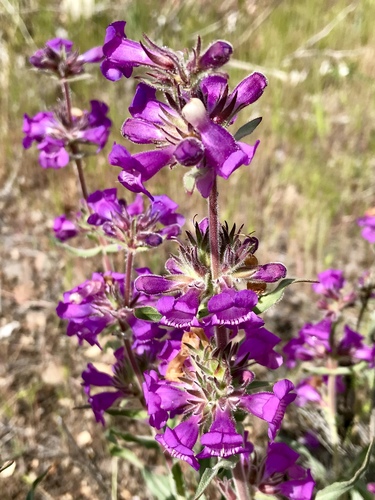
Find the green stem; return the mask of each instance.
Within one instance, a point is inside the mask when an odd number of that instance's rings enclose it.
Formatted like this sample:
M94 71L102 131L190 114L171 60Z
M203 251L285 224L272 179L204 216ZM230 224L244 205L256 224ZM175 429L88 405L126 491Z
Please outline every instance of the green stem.
M134 253L130 250L128 250L126 254L126 259L125 282L124 297L124 301L125 307L129 307L130 306L131 298L131 291L132 293L131 287L131 283L133 268Z

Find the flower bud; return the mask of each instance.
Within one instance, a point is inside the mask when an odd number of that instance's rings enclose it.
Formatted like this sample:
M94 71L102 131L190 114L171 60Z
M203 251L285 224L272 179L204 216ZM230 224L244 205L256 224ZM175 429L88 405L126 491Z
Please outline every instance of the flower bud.
M202 143L197 139L193 137L188 137L179 143L174 152L174 155L177 161L182 165L188 167L195 165L197 165L202 158L204 154L204 147Z
M214 69L218 68L222 66L228 62L233 51L232 45L225 41L220 40L213 43L199 59L198 64L199 68L203 70L210 69Z

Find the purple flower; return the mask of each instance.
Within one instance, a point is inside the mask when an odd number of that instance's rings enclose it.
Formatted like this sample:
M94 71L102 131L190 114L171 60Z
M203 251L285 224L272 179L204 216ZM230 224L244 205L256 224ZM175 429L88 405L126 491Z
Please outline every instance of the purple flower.
M295 464L300 455L283 443L273 443L269 445L267 456L265 460L263 476L258 483L258 487L260 491L267 494L282 495L291 500L311 500L315 483L309 471Z
M363 228L361 233L362 237L372 244L375 243L375 215L373 214L373 210L370 210L368 214L367 214L363 217L357 219L357 224L361 227Z
M339 344L337 349L339 356L345 359L345 364L355 364L359 361L365 361L369 363L369 367L373 369L375 362L375 344L371 347L366 345L363 343L364 337L350 328L347 324L344 328L344 335Z
M243 362L246 360L254 360L261 365L269 368L270 369L276 369L282 365L282 357L272 349L281 341L278 337L265 328L264 328L262 324L255 324L252 322L246 322L242 327L245 332L245 339L240 345L237 356L237 363Z
M128 313L124 308L123 290L125 275L108 272L104 274L94 273L91 280L88 280L69 291L64 293L63 300L57 307L56 311L59 317L69 321L67 332L68 335L77 335L80 345L84 339L92 345L100 345L96 336L108 326L115 323L120 317L125 319Z
M92 212L87 221L90 225L100 226L107 236L120 242L127 248L135 250L140 247L154 247L160 245L164 239L170 239L175 237L180 233L180 229L185 220L183 216L175 212L178 205L165 195L156 196L150 204L149 208L145 210L142 196L138 195L133 203L128 204L123 200L117 198L117 190L114 188L92 193L86 200Z
M241 405L250 413L268 422L269 424L269 429L268 433L269 437L273 442L279 429L287 407L296 398L296 394L291 392L295 388L291 381L285 379L277 382L273 388L274 393L266 392L262 392L241 397Z
M170 416L173 416L181 412L186 403L187 397L186 393L177 386L166 380L160 380L158 374L153 370L144 374L145 378L145 382L143 384L143 390L148 412L150 417L149 421L150 425L158 429L159 429L165 425ZM167 413L171 411L171 415Z
M254 254L258 246L258 240L253 237L241 238L240 230L236 232L235 225L230 231L226 224L220 227L220 269L218 278L214 286L214 300L208 304L208 313L212 324L234 325L238 323L247 321L246 316L254 322L256 317L251 311L258 300L254 292L262 293L266 288L266 283L275 282L286 275L286 268L282 264L274 263L259 265ZM212 289L207 286L210 281L209 240L207 220L195 224L195 239L191 232L187 232L189 244L180 244L180 252L178 256L172 255L165 265L166 269L170 274L165 276L151 275L145 275L137 279L135 285L138 290L150 295L169 293L185 294L194 289L189 297L199 297L200 302L210 299L212 295ZM162 302L164 315L164 307L175 308L178 302L170 299ZM249 290L242 290L240 294L236 296L236 284L245 282ZM196 302L189 311L192 319L196 314ZM202 322L207 325L208 318Z
M54 218L53 229L56 238L62 242L66 241L71 238L75 237L79 233L79 229L75 223L71 220L67 219L65 215L61 215L61 216Z
M84 70L85 63L93 63L100 62L103 58L103 54L102 47L94 47L81 55L77 52L73 50L73 42L62 38L56 38L46 42L45 47L36 51L29 60L32 65L39 69L55 73L60 78L67 78L81 74Z
M251 290L244 290L238 291L230 288L225 290L221 293L212 297L207 304L207 309L210 314L204 318L208 325L230 325L235 326L245 322L257 321L257 317L252 310L258 302L258 298L255 292Z
M208 69L214 69L218 68L222 66L228 62L233 52L233 48L228 42L219 40L210 45L206 51L199 57L198 63L198 67L204 71Z
M158 442L162 445L171 456L185 461L196 470L199 470L200 465L195 456L193 448L198 438L199 429L198 424L198 417L193 416L178 425L173 429L167 427L164 434L157 434L155 437Z
M316 293L324 295L326 297L336 299L339 297L339 292L344 287L345 281L342 270L329 269L319 274L318 273L319 283L317 284L312 284L313 289Z
M106 145L109 134L111 124L111 120L107 117L108 107L102 102L93 100L91 103L91 111L78 112L70 119L64 106L54 113L50 112L42 112L32 117L24 115L23 131L25 135L23 142L24 149L28 149L32 144L35 141L40 152L39 157L39 162L43 168L51 168L58 169L68 165L70 158L70 148L71 144L98 145L97 153Z
M244 444L244 437L236 431L235 425L228 411L227 411L216 408L214 420L209 431L201 436L200 441L204 448L197 456L198 459L213 457L228 457L243 453L250 453L254 447L249 443Z
M315 386L321 384L321 380L311 377L309 377L299 382L295 389L297 396L295 402L297 406L303 407L310 402L315 403L320 405L324 403L321 395Z
M178 162L185 166L197 165L199 181L196 186L204 197L208 197L216 174L226 179L241 165L248 165L254 156L257 144L253 147L241 143L237 143L231 134L222 127L211 120L203 104L199 99L195 98L188 102L184 107L181 116L171 107L162 103L156 99L156 90L142 83L138 87L130 109L133 118L126 120L123 126L123 135L133 142L143 144L155 143L159 149L148 152L147 156L141 153L131 157L124 147L123 153L116 163L110 162L122 167L124 173L118 179L127 185L136 185L145 192L144 182L153 176L158 170L167 165L172 166Z
M97 421L105 425L104 412L110 408L118 399L128 397L132 395L130 374L130 370L126 370L124 363L124 348L122 347L114 353L116 358L116 363L112 366L113 376L98 370L94 367L92 363L88 364L86 369L82 374L84 390L88 396L88 401L91 406ZM110 390L94 394L91 393L92 386L99 387L107 387L115 390Z
M126 21L116 21L107 27L103 50L105 58L101 66L101 70L106 78L113 81L119 80L123 75L127 78L131 76L133 68L140 66L150 67L158 71L158 79L168 84L170 80L170 75L180 76L185 84L189 84L192 77L208 70L217 69L228 61L232 53L232 47L228 42L220 40L214 43L200 56L200 41L187 62L182 51L175 52L168 48L158 46L145 36L142 43L127 39L125 32Z
M144 65L153 66L153 63L144 50L140 43L127 39L125 32L126 21L117 21L107 26L103 49L103 53L105 58L101 65L101 71L106 78L113 81L119 80L122 76L131 77L133 67Z

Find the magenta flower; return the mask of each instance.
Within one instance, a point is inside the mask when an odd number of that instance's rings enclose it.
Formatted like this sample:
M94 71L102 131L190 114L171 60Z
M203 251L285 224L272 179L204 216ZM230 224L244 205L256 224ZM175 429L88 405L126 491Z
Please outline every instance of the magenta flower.
M47 41L45 47L36 51L29 60L32 65L39 69L55 73L60 78L67 78L81 74L84 70L85 63L93 63L100 62L103 58L103 52L102 47L95 47L80 55L78 52L73 50L73 42L62 38L56 38Z
M61 215L61 216L54 218L53 229L56 238L62 242L64 242L74 237L79 233L79 229L77 225L71 220L67 219L65 215Z
M208 197L214 178L218 175L226 179L241 165L248 165L252 160L258 143L253 147L235 141L232 135L221 126L211 120L201 100L194 98L183 107L181 116L171 107L162 103L156 99L156 90L142 83L138 87L130 109L133 118L126 120L123 126L123 135L133 142L143 144L156 144L158 149L148 152L148 156L141 153L131 157L124 147L123 153L115 164L122 167L124 173L118 178L126 187L136 185L145 192L143 183L164 166L178 163L188 167L196 165L198 169L199 179L197 186L203 196ZM109 161L114 164L113 160Z
M339 293L343 287L345 283L344 276L342 270L329 269L319 274L318 273L319 283L312 285L313 289L316 293L321 294L329 298L335 299L339 298Z
M77 335L80 345L84 339L92 345L99 345L97 335L110 325L115 323L120 318L126 319L127 312L124 308L123 288L125 275L117 273L108 272L104 274L94 273L91 280L88 280L69 291L64 293L63 297L63 301L58 304L56 311L59 317L69 321L67 333L70 335Z
M371 211L369 214L357 219L357 224L361 227L363 228L361 233L362 237L370 243L372 244L375 243L375 216L373 216Z
M193 448L198 438L199 429L198 422L198 417L193 416L178 425L172 430L168 426L163 434L157 434L155 438L166 450L172 457L185 461L196 470L199 470L200 465L195 456Z
M158 375L154 370L145 373L145 381L143 385L143 389L148 411L150 417L149 424L158 429L164 426L169 418L181 413L187 401L187 394L176 384L174 384L166 380L161 380Z
M63 107L55 113L49 112L42 112L32 117L24 115L23 131L25 135L23 142L24 149L28 149L32 144L35 141L40 152L39 157L39 163L44 168L51 168L58 169L67 165L70 160L70 146L73 144L94 145L98 146L97 153L105 146L109 135L111 124L111 120L107 117L108 107L102 102L93 100L91 103L91 111L84 111L77 114L72 117L72 122L68 117L66 109Z
M283 443L273 443L269 445L267 456L265 459L263 476L258 483L258 489L262 492L267 494L280 495L292 500L311 500L315 483L311 475L310 471L303 468L295 463L300 455Z
M104 412L110 408L118 399L128 397L134 395L131 386L131 380L129 376L131 372L125 368L124 361L124 348L120 347L114 354L117 362L112 366L113 376L98 370L90 362L82 375L85 392L88 396L88 401L91 406L97 421L105 425ZM107 387L115 390L108 390L92 395L92 387Z
M266 392L262 392L241 397L241 404L247 411L261 419L267 421L269 425L268 435L273 442L279 429L287 407L289 404L295 400L296 394L291 392L295 388L291 381L285 379L277 382L273 388L274 393Z
M175 212L178 205L165 195L154 197L148 209L144 209L143 197L138 195L133 203L127 204L125 200L117 199L117 188L93 192L86 200L92 212L86 221L91 225L101 227L106 236L118 241L126 247L135 250L139 248L155 247L161 244L164 239L172 239L178 235L185 220L183 216Z
M263 366L273 369L280 367L283 361L282 356L274 351L273 348L280 342L279 338L261 325L251 321L241 325L245 332L245 339L240 345L237 356L237 362L240 363L247 361L253 360Z
M220 40L213 43L204 53L200 55L200 45L195 50L186 62L183 51L175 52L168 48L158 46L146 37L142 43L128 39L125 33L126 21L116 21L107 27L103 48L105 59L101 66L102 74L108 79L114 81L118 80L123 76L127 78L131 76L133 68L140 66L145 66L158 71L159 79L167 83L171 74L182 77L186 84L189 80L189 74L195 75L208 70L217 69L228 61L232 53L232 47L228 42Z
M230 416L230 412L216 408L214 420L209 431L201 436L200 441L204 448L197 456L198 459L213 457L228 457L243 453L250 453L254 447L249 443L244 444L244 438L241 434L237 433L234 422Z

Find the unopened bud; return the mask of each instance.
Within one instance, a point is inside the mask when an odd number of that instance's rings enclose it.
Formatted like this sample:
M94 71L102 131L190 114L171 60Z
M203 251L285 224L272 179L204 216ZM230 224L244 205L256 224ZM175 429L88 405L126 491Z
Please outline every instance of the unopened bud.
M232 45L225 41L220 40L213 43L199 59L198 64L199 68L203 70L210 69L214 69L218 68L222 66L228 62L232 54L233 50Z

